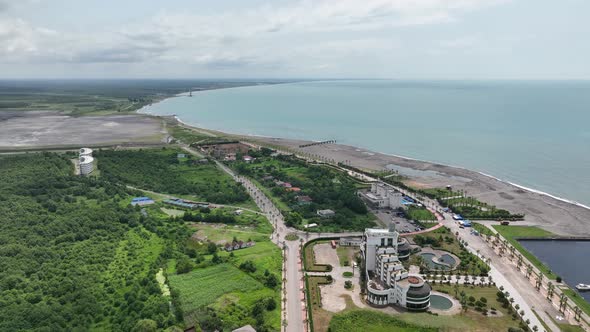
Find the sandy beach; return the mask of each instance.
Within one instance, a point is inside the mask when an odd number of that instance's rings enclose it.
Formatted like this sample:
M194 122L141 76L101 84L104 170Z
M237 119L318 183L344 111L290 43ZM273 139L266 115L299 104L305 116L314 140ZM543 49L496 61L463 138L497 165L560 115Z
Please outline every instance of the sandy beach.
M454 189L461 189L466 191L467 195L475 197L485 202L515 213L526 213L525 220L515 223L519 225L536 225L561 236L590 236L590 209L542 194L533 192L483 174L462 168L443 165L379 153L347 145L334 144L318 145L301 148L297 146L310 142L308 141L274 138L256 137L255 140L269 144L279 145L320 156L339 162L346 162L351 165L363 169L373 170L396 169L400 174L408 176L410 184L417 187L443 187L447 185L452 185Z

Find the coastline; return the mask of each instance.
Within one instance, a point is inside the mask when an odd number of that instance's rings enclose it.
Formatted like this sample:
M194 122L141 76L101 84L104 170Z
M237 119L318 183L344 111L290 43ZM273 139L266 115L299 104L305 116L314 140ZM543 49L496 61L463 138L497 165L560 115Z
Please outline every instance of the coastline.
M547 192L522 185L517 183L502 179L493 175L480 171L472 170L462 166L441 163L394 154L377 151L373 151L368 148L353 146L358 149L366 150L370 153L375 153L416 162L432 164L459 169L467 171L476 172L483 176L485 176L497 181L509 184L532 193L543 195L557 200L584 208L590 210L590 206L581 203L574 200L558 196ZM175 120L183 125L194 129L212 131L220 134L257 139L258 138L265 139L296 140L296 139L283 138L254 134L231 133L227 131L214 129L205 128L199 124L190 124L184 121L175 114L168 115L161 115L164 116L172 116ZM142 112L143 108L136 111L138 113L157 117L161 116L145 112ZM297 140L306 143L319 142L315 140ZM180 93L170 98L185 96L187 93ZM160 102L168 98L157 101Z
M272 144L338 161L347 161L352 165L356 167L374 170L383 170L389 165L407 168L419 173L435 172L441 176L437 178L429 174L419 175L407 175L412 182L427 187L443 187L449 184L455 188L465 190L468 194L489 203L516 213L526 213L525 220L516 224L523 225L537 225L561 236L590 236L590 207L575 201L546 192L514 183L483 172L471 170L460 166L442 164L429 161L373 151L367 148L339 144L317 145L299 149L298 145L315 142L311 140L280 138L258 135L233 133L215 129L208 129L201 126L187 123L174 114L164 115L157 115L149 113L149 106L137 110L137 113L157 117L172 117L183 126L197 130L249 140L254 140L264 144Z

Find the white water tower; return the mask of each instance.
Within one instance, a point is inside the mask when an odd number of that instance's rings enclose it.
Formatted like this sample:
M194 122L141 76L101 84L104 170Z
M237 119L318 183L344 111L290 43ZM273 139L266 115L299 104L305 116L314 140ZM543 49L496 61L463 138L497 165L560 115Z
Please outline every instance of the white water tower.
M79 151L79 160L80 174L82 175L86 175L90 174L93 170L94 165L93 164L94 159L92 156L92 149L88 148L81 148Z
M93 170L93 164L94 158L90 156L82 156L79 158L80 174L82 175L86 175L90 174Z
M93 150L89 148L81 148L79 151L79 156L81 157L86 156L90 156L91 158Z

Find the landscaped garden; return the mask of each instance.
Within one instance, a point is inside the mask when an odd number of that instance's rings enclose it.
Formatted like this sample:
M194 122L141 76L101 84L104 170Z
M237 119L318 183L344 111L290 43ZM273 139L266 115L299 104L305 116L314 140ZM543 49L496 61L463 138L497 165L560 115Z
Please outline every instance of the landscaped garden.
M451 231L444 226L438 229L427 233L407 237L420 247L429 246L435 249L446 251L452 253L460 259L460 264L456 267L455 272L466 274L482 276L487 275L489 268L482 260L468 251L463 244L459 242ZM435 272L419 255L415 254L410 257L410 263L419 266L423 272Z

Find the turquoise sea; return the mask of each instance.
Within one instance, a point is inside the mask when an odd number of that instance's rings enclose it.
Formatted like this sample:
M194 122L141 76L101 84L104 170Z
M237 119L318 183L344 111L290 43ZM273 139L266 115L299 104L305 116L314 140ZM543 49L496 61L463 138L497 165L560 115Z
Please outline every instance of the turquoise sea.
M335 139L339 143L353 145L380 152L468 168L520 185L590 206L590 81L408 81L368 80L364 81L326 81L254 86L197 92L191 97L182 96L168 99L143 110L148 113L162 115L176 114L183 122L197 126L236 133L315 140Z

